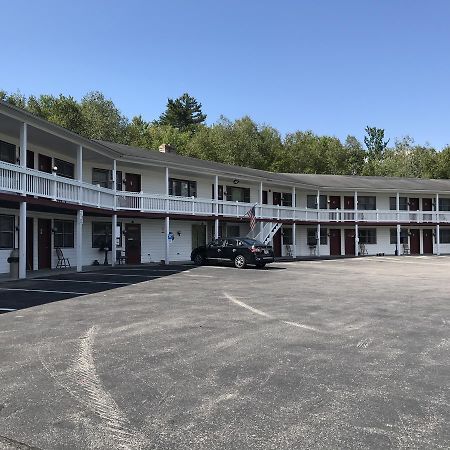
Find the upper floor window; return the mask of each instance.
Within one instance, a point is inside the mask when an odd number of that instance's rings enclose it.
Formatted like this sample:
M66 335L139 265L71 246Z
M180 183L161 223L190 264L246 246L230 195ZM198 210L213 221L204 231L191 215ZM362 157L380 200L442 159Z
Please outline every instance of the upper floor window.
M14 248L14 230L15 230L14 226L15 220L14 216L0 215L0 249L10 249Z
M399 197L399 210L407 210L408 208L408 198L406 197ZM391 197L389 198L390 206L390 210L396 210L397 208L397 201L396 197Z
M54 247L70 248L74 247L74 221L58 220L54 220Z
M358 210L375 210L376 208L376 197L374 196L359 196L358 199Z
M245 188L233 186L226 186L226 200L229 201L236 201L241 202L250 203L250 188Z
M292 193L282 193L281 197L282 205L282 206L286 206L291 207L292 205Z
M442 211L450 211L450 198L439 198L439 210Z
M317 196L315 195L307 195L307 208L313 209L317 209ZM319 209L327 209L327 195L320 195L319 198Z
M55 158L54 160L54 164L56 167L56 173L57 175L69 178L74 179L74 168L75 168L74 164L60 159Z
M16 163L16 146L13 144L7 143L9 142L0 141L0 161L2 161L10 163Z
M169 178L169 195L185 197L197 197L197 183L196 181L176 179L174 178Z
M108 188L112 188L112 171L108 169L92 168L92 184L97 185L101 187ZM116 189L121 191L123 183L122 171L116 171Z

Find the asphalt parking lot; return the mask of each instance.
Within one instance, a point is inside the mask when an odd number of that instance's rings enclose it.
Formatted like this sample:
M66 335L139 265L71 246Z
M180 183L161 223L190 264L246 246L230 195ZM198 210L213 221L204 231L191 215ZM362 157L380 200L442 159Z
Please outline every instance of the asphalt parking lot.
M263 270L186 266L168 275L142 279L95 292L0 315L0 448L32 448L49 449L74 448L237 449L372 448L448 448L450 444L450 332L449 257L371 257L360 259L276 263ZM51 281L63 291L73 290L69 282ZM124 277L103 275L121 283Z

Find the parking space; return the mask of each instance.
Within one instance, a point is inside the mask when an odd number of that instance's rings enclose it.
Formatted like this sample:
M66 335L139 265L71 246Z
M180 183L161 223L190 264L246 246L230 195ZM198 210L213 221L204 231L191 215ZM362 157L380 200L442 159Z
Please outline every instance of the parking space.
M85 271L81 273L58 271L50 275L35 276L25 280L5 281L0 283L0 313L5 313L25 308L95 293L99 293L126 286L175 274L190 269L191 265L182 265L160 266L125 266L107 267L93 271Z
M26 284L84 292L85 283L94 293L0 315L0 353L2 380L0 388L0 448L3 439L45 449L73 448L252 449L349 448L450 448L450 353L450 257L367 257L363 258L276 263L263 270L213 266L169 268L175 272L150 271L145 268L103 270L98 273L60 274L50 279L10 284L21 287ZM89 281L123 283L100 288Z

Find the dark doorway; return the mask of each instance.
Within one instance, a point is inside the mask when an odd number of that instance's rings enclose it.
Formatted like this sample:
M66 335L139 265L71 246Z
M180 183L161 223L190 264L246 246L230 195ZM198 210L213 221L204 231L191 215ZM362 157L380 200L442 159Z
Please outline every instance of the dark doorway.
M51 219L38 219L38 269L46 269L51 268Z
M332 209L340 209L340 196L330 196L329 199L329 208Z
M262 204L268 204L268 191L264 190L262 192Z
M140 192L141 190L141 176L140 174L136 174L126 173L125 175L125 179L126 191L133 192Z
M423 232L423 253L426 254L433 254L433 234L432 229L424 229Z
M332 256L336 256L341 255L341 230L339 229L330 229L330 255Z
M282 256L281 247L282 236L281 233L281 227L275 234L273 238L273 246L274 256L276 257L280 257Z
M38 170L44 172L51 173L52 171L52 158L48 156L40 154L38 156Z
M345 229L345 255L351 256L356 254L355 251L355 231L351 229Z
M420 254L420 231L417 229L411 229L410 232L410 254Z
M27 168L34 169L34 152L29 150L27 150Z
M192 227L192 249L194 249L200 246L204 246L206 243L206 225L198 224L193 224Z
M418 211L419 209L419 198L409 198L409 210L412 211Z
M273 205L276 205L281 206L282 201L281 198L282 196L280 192L273 192Z
M354 197L352 196L345 196L344 199L344 209L348 209L353 210L354 208Z
M26 220L26 248L27 256L26 254L27 264L27 270L33 270L33 218L28 217Z
M126 260L128 264L141 264L141 224L125 224L125 239L126 241L125 246L125 250Z

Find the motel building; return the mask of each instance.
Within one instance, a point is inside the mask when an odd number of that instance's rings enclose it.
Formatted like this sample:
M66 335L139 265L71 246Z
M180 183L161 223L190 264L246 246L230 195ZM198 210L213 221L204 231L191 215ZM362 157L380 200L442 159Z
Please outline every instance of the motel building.
M63 256L79 271L94 264L115 264L166 263L189 260L192 249L219 237L250 236L272 245L276 256L289 258L330 256L436 254L450 253L450 181L373 177L291 174L279 174L179 156L169 145L162 145L157 152L114 143L90 140L0 101L0 275L10 273L9 256L19 255L19 278L25 278L30 271L61 267ZM250 231L248 213L255 206L256 228Z

